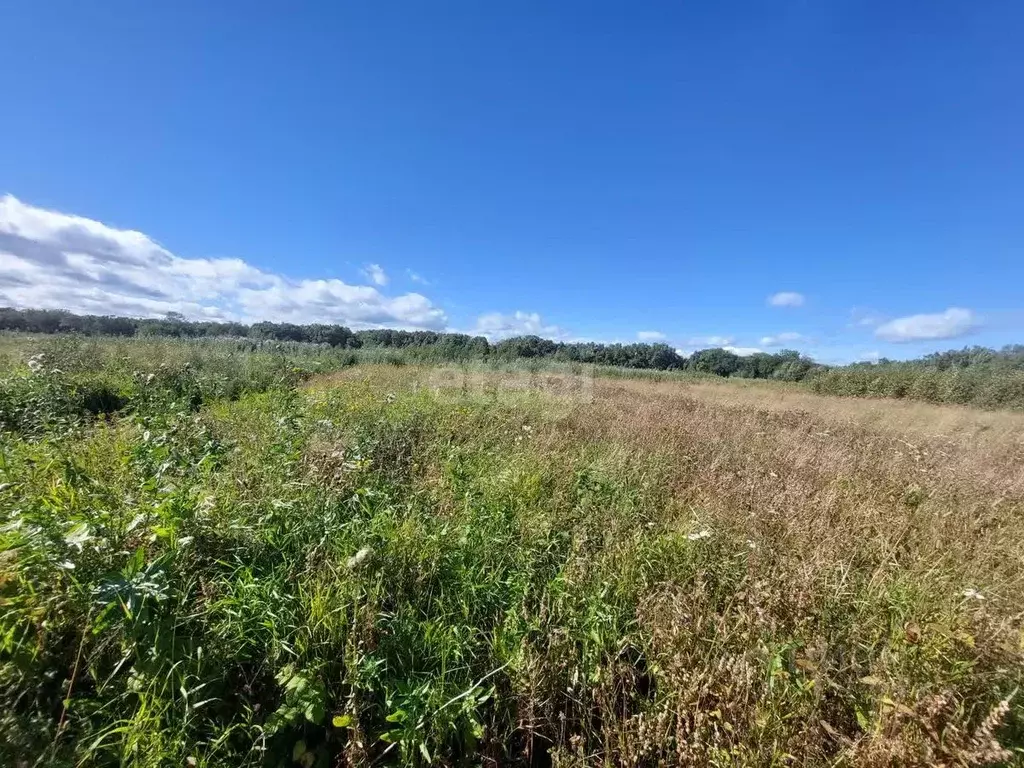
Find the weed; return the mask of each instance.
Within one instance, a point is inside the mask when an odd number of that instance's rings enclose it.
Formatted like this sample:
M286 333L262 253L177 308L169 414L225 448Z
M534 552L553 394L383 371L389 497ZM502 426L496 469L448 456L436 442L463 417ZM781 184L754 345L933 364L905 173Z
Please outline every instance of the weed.
M451 382L418 365L355 365L347 359L187 342L68 342L8 371L0 409L0 755L9 765L573 765L981 765L1021 761L1024 626L1022 424L1017 418L928 406L819 398L782 384L766 387L649 375L650 380L600 378L586 401L519 370L465 367Z

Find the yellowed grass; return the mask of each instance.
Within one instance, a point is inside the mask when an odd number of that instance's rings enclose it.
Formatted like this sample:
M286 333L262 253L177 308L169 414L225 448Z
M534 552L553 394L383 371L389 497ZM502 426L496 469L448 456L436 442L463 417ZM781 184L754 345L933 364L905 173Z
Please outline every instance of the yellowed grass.
M333 387L359 380L385 391L433 387L441 396L491 399L495 404L534 399L548 416L532 436L534 450L553 466L572 466L573 459L600 446L602 461L633 468L667 487L661 507L639 515L652 530L707 531L749 544L752 583L716 613L707 595L653 588L637 617L677 697L675 710L663 710L660 721L618 721L613 736L622 765L640 762L671 736L677 764L700 765L710 752L693 740L716 726L705 719L710 708L752 737L762 725L745 719L755 710L756 652L743 648L743 637L794 632L801 637L800 662L819 686L835 685L816 671L828 656L836 675L845 662L835 662L838 647L889 639L891 657L864 679L888 679L885 664L926 663L934 676L952 674L942 663L945 646L969 643L977 669L1022 669L1024 634L1024 414L894 401L826 397L778 385L597 379L582 386L570 377L480 373L442 377L429 368L356 368L313 384ZM855 739L830 735L837 721L808 729L787 748L817 755L831 742L841 765L983 765L1005 756L991 738L992 725L981 724L971 736L968 720L978 721L979 713L955 712L959 700L944 688L911 688L904 682L879 682L894 707L879 714L875 731ZM822 629L830 611L850 611L857 638L830 637ZM605 530L587 534L608 540L636 538L612 515ZM693 634L721 637L721 648L693 650ZM582 554L575 573L585 574L591 562ZM749 753L735 764L757 764ZM939 721L960 724L937 730Z
M881 566L894 562L912 569L914 560L934 565L936 558L955 562L962 579L988 582L1006 590L1005 599L1024 611L1022 569L1024 558L1024 414L895 401L827 397L772 385L596 379L587 400L579 397L580 387L566 376L470 373L466 378L438 376L432 368L358 367L317 382L314 386L367 378L384 388L461 387L473 397L535 396L557 405L548 433L538 436L552 453L571 452L594 443L618 445L638 461L657 456L672 463L673 515L698 516L741 531L754 542L777 547L784 541L787 557L814 580L825 561L840 567L853 548L869 551Z
M625 381L619 382L623 388L644 393L691 397L705 401L735 406L741 405L784 412L794 411L832 421L847 422L874 429L923 436L961 439L979 437L1024 445L1024 414L1016 411L991 411L953 405L935 405L917 401L826 396L818 395L793 387L760 382L739 382L731 381L690 383Z

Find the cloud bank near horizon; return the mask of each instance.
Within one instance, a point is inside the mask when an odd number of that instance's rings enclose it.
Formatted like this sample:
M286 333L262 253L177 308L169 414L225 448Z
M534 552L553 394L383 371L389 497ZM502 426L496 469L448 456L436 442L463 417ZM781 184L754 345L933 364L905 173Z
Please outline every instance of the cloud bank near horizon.
M388 297L373 286L353 285L336 278L296 280L255 267L238 258L185 258L175 255L141 232L114 228L88 218L37 208L9 195L0 198L0 303L23 307L65 309L80 313L158 317L174 311L193 319L219 320L339 323L356 328L377 327L442 330L448 326L447 313L422 294L412 292ZM388 282L378 265L371 265L370 278L380 286Z
M367 262L361 270L369 285L352 284L337 278L294 279L277 272L260 269L239 258L184 258L175 254L141 231L116 228L89 218L36 207L8 194L0 198L0 304L23 308L64 309L83 314L161 317L172 312L197 320L256 322L335 323L358 329L383 327L413 330L455 331L444 308L417 291L387 295L381 291L392 281L381 265ZM941 312L916 314L887 319L878 313L855 309L852 329L863 328L878 340L893 343L951 340L974 333L986 325L976 311L952 306ZM685 336L650 329L634 332L635 340L648 343L669 343L689 352L700 348L721 347L743 355L783 345L815 346L814 337L795 330L769 334ZM513 336L536 335L560 341L584 341L565 328L546 321L538 312L517 311L480 313L466 331L496 341ZM772 293L766 302L769 307L797 310L806 304L806 295L792 291ZM404 270L410 281L425 286L432 284L416 272Z

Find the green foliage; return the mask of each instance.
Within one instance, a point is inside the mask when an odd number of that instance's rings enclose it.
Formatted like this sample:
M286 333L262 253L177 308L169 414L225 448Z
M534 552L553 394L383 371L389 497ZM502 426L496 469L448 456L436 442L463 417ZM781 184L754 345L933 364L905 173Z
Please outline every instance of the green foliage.
M557 342L535 336L514 337L492 344L484 337L453 333L375 329L353 332L340 325L259 322L249 326L238 323L190 322L173 313L164 319L141 319L75 315L62 311L0 309L0 329L50 334L136 336L152 338L201 339L217 338L250 339L253 351L267 344L311 345L364 350L371 352L364 359L392 362L443 362L541 360L611 366L642 370L690 370L756 378L781 378L792 381L801 378L815 365L791 352L757 355L756 359L744 358L723 350L706 350L689 360L666 344L613 344ZM719 364L711 365L703 358L720 360Z
M842 367L824 367L792 350L741 356L722 348L699 350L687 358L666 344L604 344L588 342L558 342L532 335L505 339L492 344L485 337L453 333L383 329L353 331L340 325L259 322L249 326L239 323L191 322L173 313L162 320L76 315L65 311L0 308L0 330L83 336L101 336L219 340L221 351L231 350L248 355L256 352L323 361L323 348L349 351L343 356L335 354L332 365L318 370L342 367L358 360L393 364L488 361L495 365L525 360L536 369L541 362L658 371L684 371L719 376L796 382L805 381L815 392L838 395L900 397L939 403L968 404L988 408L1024 408L1024 345L1010 345L999 351L978 347L930 354L921 359L904 362L861 363ZM94 393L85 382L83 392L52 392L44 399L50 402L67 401L59 409L63 415L85 411L118 410L120 395L100 384ZM10 382L9 406L0 405L0 419L18 409L21 401L31 410L31 394L18 389L18 382ZM33 418L50 418L45 413Z
M531 393L482 396L407 388L395 391L356 376L331 389L300 389L309 372L347 366L349 353L284 346L275 353L218 342L60 341L32 365L7 372L0 437L0 763L9 764L165 766L390 764L537 763L548 753L604 756L609 763L632 764L643 718L709 736L694 764L783 764L783 744L796 744L827 715L849 741L874 728L882 703L858 681L875 668L889 671L894 692L941 682L983 709L1008 693L1020 676L998 656L984 671L973 672L974 650L949 640L924 660L890 638L893 611L957 621L964 600L938 588L876 593L896 583L871 568L843 575L843 597L829 587L810 609L807 596L785 594L785 579L769 587L780 559L757 554L739 532L702 530L697 505L672 514L680 466L675 458L621 451L614 441L555 444L566 419L564 408ZM801 666L812 639L826 635L852 656L815 676ZM660 733L644 742L651 753L673 760L686 741ZM915 510L928 496L913 489L899 503ZM92 411L101 390L117 398ZM686 719L696 711L708 721L699 727Z
M580 374L587 365L594 374L607 376L648 375L659 372L798 382L821 394L899 398L991 408L1024 409L1024 345L1008 346L999 351L978 347L931 354L918 360L824 367L792 350L741 356L722 348L699 350L687 358L665 344L612 344L555 342L535 336L517 337L490 344L486 338L438 332L377 329L354 332L340 325L259 323L249 326L236 323L191 323L178 316L160 320L78 316L66 312L0 309L0 327L57 335L51 340L35 342L22 361L41 351L47 356L43 371L61 372L43 387L43 377L8 376L0 393L0 423L11 429L31 430L36 423L68 423L134 407L138 388L132 376L152 374L176 394L196 407L208 400L289 385L314 373L336 370L358 362L396 365L452 363L559 370ZM8 347L27 349L32 336L6 336ZM140 336L134 345L129 338L114 345L88 336ZM168 344L163 337L187 340L188 344Z
M97 417L116 414L160 412L167 409L196 410L210 401L235 399L247 393L293 388L316 372L336 370L356 362L351 353L300 345L256 346L248 342L216 340L182 342L152 339L99 340L70 337L35 339L28 337L7 337L21 348L28 348L22 363L0 373L0 428L31 434L86 425Z
M904 398L929 402L968 405L985 408L1001 408L1024 409L1024 356L1018 347L1009 347L1001 353L981 348L931 355L919 361L897 362L886 361L874 364L860 364L817 371L807 379L808 386L817 393L848 396Z

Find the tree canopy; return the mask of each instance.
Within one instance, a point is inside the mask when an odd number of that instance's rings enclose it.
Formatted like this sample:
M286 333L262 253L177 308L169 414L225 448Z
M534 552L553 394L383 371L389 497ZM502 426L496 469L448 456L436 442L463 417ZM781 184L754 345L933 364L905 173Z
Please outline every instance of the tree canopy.
M657 370L688 370L720 376L798 381L821 372L849 371L847 379L895 375L898 371L1024 370L1024 345L1013 345L997 350L977 346L929 354L914 361L859 363L843 367L823 366L793 350L742 356L723 348L702 349L687 357L665 343L631 343L561 342L532 335L515 337L493 342L482 336L421 330L413 331L382 328L354 331L343 325L260 322L249 325L237 322L191 321L174 312L162 318L138 318L75 314L62 310L0 308L0 330L53 334L75 334L91 336L137 336L187 338L216 337L246 338L261 342L299 342L348 349L369 348L422 350L436 360L515 359L550 359L565 362Z

